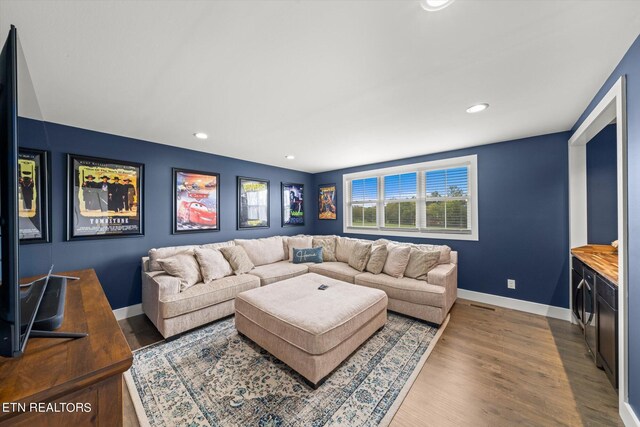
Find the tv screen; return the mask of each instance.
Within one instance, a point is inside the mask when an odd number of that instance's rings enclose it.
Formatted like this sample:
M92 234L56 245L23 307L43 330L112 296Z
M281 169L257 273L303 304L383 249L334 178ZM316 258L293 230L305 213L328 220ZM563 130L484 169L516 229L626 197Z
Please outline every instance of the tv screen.
M0 240L1 272L0 297L0 356L15 357L23 351L26 338L22 333L21 320L18 260L19 256L18 193L18 175L17 98L17 30L12 26L0 56L0 217Z

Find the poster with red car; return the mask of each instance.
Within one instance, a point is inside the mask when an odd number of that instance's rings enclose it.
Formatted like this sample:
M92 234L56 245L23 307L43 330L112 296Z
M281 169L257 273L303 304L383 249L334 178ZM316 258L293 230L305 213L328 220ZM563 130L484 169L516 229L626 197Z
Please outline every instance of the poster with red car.
M173 219L173 233L180 233L210 231L216 231L220 230L219 221L219 174L173 168L174 196Z

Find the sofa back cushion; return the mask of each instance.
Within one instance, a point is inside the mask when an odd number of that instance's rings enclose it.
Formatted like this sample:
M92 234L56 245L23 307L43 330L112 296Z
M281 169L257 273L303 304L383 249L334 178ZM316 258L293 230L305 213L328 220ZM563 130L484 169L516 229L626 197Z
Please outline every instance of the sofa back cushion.
M170 257L158 259L157 262L166 273L176 278L180 279L180 290L181 292L202 281L202 276L200 271L200 267L194 255L194 251L186 251L174 255Z
M440 256L438 264L447 264L451 262L450 254L452 249L449 246L443 245L419 244L393 241L386 239L379 239L374 242L374 244L392 244L408 246L423 250L430 251L440 251Z
M409 261L411 248L408 246L402 245L388 244L387 247L388 251L388 255L383 268L383 273L396 278L402 278L407 265Z
M366 271L375 274L380 274L382 271L386 261L388 253L387 245L377 245L372 247L371 253L366 267Z
M314 236L312 240L312 245L314 248L318 247L322 247L322 260L325 262L334 262L337 260L335 255L336 249L336 238L333 236L322 237L320 236Z
M219 249L205 248L196 248L194 253L199 264L204 283L207 283L233 274L233 270L228 262L221 253Z
M293 247L292 250L292 262L295 264L305 263L309 262L314 263L323 263L323 253L321 247L308 248L303 248L301 249Z
M350 255L348 262L349 266L359 271L364 271L367 265L370 255L372 246L372 242L364 243L366 242L357 242L353 245L353 249Z
M428 272L437 265L440 258L440 251L428 251L415 248L412 247L410 253L410 258L404 273L405 277L421 280L426 280Z
M313 239L312 236L300 235L296 236L291 236L286 239L287 243L288 258L291 263L293 260L293 248L300 249L312 248Z
M229 241L221 242L206 244L199 246L200 248L211 249L219 249L223 247L235 246L235 242L232 240Z
M342 262L348 263L351 255L354 249L357 242L369 243L373 243L372 241L363 239L357 239L345 237L336 237L336 257L337 261Z
M164 259L169 258L181 253L191 252L193 256L193 251L198 246L192 245L187 245L185 246L179 246L159 248L154 248L149 251L149 271L162 271L163 269L161 265L158 262L159 259Z
M243 247L254 266L259 266L273 263L284 260L284 253L282 237L280 235L267 238L251 239L235 239L234 242L239 246Z
M239 246L233 246L229 247L224 247L219 249L220 251L228 262L236 275L239 275L247 273L252 270L254 266L243 247Z

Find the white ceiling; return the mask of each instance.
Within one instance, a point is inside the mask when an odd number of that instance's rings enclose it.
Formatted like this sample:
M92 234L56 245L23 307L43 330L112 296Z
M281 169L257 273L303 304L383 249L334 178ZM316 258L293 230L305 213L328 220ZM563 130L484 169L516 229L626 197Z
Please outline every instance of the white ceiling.
M533 0L489 1L456 0L448 9L434 13L421 10L418 0L336 1L286 0L278 1L0 1L0 29L5 35L10 23L17 26L44 119L49 121L310 172L316 172L566 130L571 127L640 32L640 1L547 1ZM488 102L492 106L482 114L468 115L464 109L477 102ZM191 135L198 130L210 134L207 141L197 140ZM295 161L284 160L284 154L295 154Z

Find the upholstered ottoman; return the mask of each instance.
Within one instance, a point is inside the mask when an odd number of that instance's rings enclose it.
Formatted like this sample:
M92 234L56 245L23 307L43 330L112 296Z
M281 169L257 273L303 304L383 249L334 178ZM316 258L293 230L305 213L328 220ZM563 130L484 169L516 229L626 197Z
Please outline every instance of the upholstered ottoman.
M384 291L350 284L315 274L311 273L240 293L235 298L235 321L238 332L247 337L298 372L315 388L357 348L386 323L387 296ZM322 285L328 286L324 291L317 288Z

